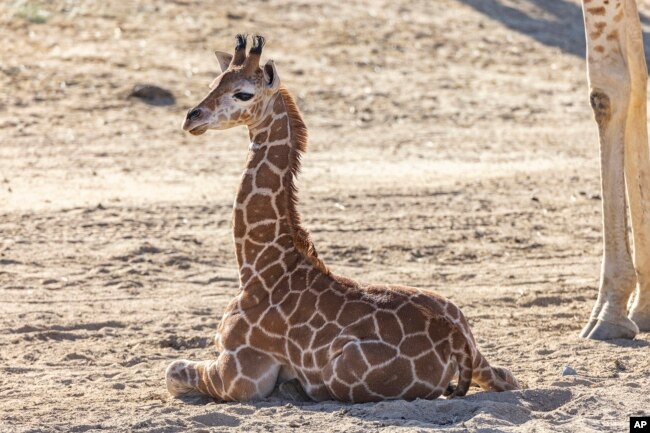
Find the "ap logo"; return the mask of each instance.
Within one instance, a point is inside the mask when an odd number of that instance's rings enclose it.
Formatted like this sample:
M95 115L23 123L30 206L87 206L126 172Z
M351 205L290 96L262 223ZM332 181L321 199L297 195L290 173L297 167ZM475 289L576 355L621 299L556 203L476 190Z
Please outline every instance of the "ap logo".
M641 433L650 432L650 417L630 417L630 432L637 433Z

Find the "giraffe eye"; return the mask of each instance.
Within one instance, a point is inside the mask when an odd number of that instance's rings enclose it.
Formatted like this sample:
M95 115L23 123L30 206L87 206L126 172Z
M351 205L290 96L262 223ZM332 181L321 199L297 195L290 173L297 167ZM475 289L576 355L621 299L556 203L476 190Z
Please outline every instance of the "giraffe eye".
M238 92L233 95L234 98L239 100L246 101L250 100L254 95L249 93L242 92Z

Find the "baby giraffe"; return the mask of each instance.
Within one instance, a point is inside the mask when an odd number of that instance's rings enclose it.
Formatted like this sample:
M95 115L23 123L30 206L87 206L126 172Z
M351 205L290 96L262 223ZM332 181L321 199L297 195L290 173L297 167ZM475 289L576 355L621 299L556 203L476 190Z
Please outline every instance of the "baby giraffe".
M458 307L440 295L432 292L403 286L365 285L331 273L318 256L308 233L301 225L297 205L295 178L299 170L300 156L307 146L307 130L293 97L281 84L273 61L258 66L265 38L255 35L250 52L246 54L247 36L238 35L234 55L216 51L222 72L212 84L210 93L187 114L183 129L197 136L209 129L225 129L240 125L248 126L250 138L248 158L234 204L233 225L236 256L239 269L240 289L225 311L216 336L217 359L208 361L177 360L166 371L167 389L175 396L197 393L207 394L221 401L244 401L266 398L278 383L297 380L308 397L316 401L370 402L391 399L434 399L441 395L464 396L473 382L487 390L499 391L517 389L519 384L508 370L491 366L478 350L467 321ZM457 374L459 378L455 389L448 384Z

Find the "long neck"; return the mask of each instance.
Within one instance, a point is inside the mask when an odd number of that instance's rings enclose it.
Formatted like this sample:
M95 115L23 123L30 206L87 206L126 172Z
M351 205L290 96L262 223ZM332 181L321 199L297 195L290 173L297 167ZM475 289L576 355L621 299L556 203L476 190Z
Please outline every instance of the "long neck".
M248 158L234 205L233 218L234 237L242 287L259 282L269 291L272 287L272 283L279 280L286 271L301 262L324 266L317 258L307 232L301 228L297 211L294 181L299 162L299 153L306 144L306 129L292 99L286 90L282 89L269 102L266 117L254 127L249 128L251 143Z

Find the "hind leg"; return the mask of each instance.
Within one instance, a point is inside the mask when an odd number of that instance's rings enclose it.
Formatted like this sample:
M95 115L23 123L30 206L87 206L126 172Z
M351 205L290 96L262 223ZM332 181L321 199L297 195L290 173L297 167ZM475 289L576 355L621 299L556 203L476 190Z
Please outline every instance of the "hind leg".
M635 0L626 0L625 4L626 42L626 55L631 85L631 93L625 135L625 180L631 220L634 249L634 264L638 281L638 290L630 312L630 317L643 332L650 332L650 150L648 144L647 121L647 80L648 76L643 43L643 35L639 20Z
M337 400L356 403L398 399L412 400L416 398L433 399L442 395L454 373L453 369L448 365L442 368L432 349L424 351L416 356L409 357L403 353L399 354L394 346L377 340L360 340L348 337L342 337L333 343L333 347L341 347L339 353L333 357L323 371L323 377L330 394Z

